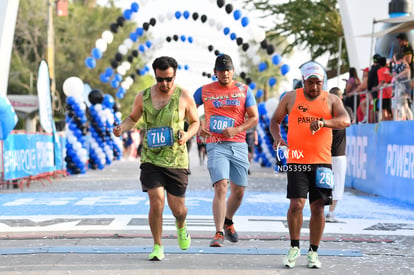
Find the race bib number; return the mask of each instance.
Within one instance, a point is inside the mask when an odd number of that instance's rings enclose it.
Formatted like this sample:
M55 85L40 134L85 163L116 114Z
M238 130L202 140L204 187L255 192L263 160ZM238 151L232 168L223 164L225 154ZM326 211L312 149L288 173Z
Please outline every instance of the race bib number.
M156 128L148 129L147 134L147 139L148 147L151 148L155 148L167 146L172 146L174 142L174 138L172 128L168 127L160 127Z
M334 181L333 174L331 169L326 167L318 167L316 171L316 187L320 188L329 189L333 189L334 185Z
M222 133L222 131L226 128L235 126L234 125L234 119L228 117L222 116L218 116L214 115L210 117L210 132L217 133Z

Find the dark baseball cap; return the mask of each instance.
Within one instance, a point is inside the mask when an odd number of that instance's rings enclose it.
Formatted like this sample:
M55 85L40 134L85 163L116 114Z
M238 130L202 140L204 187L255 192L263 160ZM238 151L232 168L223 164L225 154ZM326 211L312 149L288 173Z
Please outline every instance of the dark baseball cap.
M398 39L404 40L408 40L408 38L406 34L404 33L400 33L395 37Z
M376 63L380 62L378 61L383 57L381 55L377 54L376 53L373 57L373 61Z
M214 70L218 71L233 70L234 68L232 60L230 56L225 54L221 54L216 58Z

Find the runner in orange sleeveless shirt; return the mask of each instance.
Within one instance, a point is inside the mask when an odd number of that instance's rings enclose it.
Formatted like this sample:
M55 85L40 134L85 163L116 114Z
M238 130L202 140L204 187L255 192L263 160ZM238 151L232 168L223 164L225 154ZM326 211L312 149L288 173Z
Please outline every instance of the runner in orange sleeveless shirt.
M310 246L307 256L309 268L321 268L317 252L325 224L324 205L332 204L332 194L333 180L331 168L331 158L332 128L337 129L348 127L350 123L349 117L340 99L334 95L322 90L326 73L320 64L310 61L301 66L301 71L304 87L287 93L280 102L270 122L270 130L274 139L274 149L283 146L287 146L287 160L288 164L285 168L288 181L287 196L290 200L290 205L287 216L291 245L287 255L283 261L284 265L291 268L295 266L296 260L300 255L300 248L299 244L301 227L303 222L303 209L309 192L311 216L309 224L310 234ZM286 115L289 115L287 144L282 140L280 132L280 123Z

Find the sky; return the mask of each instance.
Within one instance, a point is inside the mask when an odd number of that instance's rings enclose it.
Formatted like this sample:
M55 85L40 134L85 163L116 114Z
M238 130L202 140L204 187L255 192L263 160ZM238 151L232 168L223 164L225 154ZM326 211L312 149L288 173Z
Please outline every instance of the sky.
M240 49L235 40L231 40L229 35L224 35L223 28L227 27L239 37L242 37L244 41L255 39L256 43L249 43L251 49L247 52L250 58L260 63L260 59L255 54L255 50L260 49L260 41L264 40L265 29L258 27L263 25L271 26L271 20L259 18L260 14L243 9L240 0L224 1L233 5L233 12L229 14L225 11L225 7L219 8L214 0L143 0L139 1L129 0L115 0L115 4L124 9L130 8L132 2L139 3L140 9L131 20L137 21L139 26L153 18L157 20L157 24L149 29L149 33L153 38L153 48L147 52L153 58L147 61L149 66L155 57L163 55L169 55L174 57L182 67L188 65L188 70L180 69L177 73L176 83L191 91L195 91L201 85L211 82L211 79L202 76L203 72L213 74L214 63L216 56L207 49L208 45L212 45L221 52L229 54L234 60L236 75L245 70L240 66L239 53ZM309 54L297 50L291 59L282 56L282 63L290 65L290 71L287 75L288 80L281 83L281 93L292 88L293 78L300 78L300 73L298 66L310 59ZM194 41L193 43L178 41L166 42L165 37L175 35L183 35L187 38L191 36ZM235 20L233 14L236 9L241 11L242 17L248 17L250 23L244 28L241 23L241 19ZM204 24L199 19L194 21L191 16L195 12L207 15L207 20ZM178 21L174 15L177 11L181 12L188 11L190 16L186 21L182 16ZM103 4L108 0L98 0L99 4Z

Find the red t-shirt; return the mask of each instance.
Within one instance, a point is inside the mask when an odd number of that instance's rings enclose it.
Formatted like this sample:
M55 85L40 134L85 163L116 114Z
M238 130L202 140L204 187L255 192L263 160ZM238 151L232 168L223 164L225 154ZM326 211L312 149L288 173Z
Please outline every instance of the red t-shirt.
M382 67L377 70L378 79L378 83L380 83L383 81L384 81L383 85L386 85L391 83L393 77L391 75L388 67ZM392 98L392 86L385 88L382 89L382 97L383 99L387 99ZM380 90L378 90L378 94L380 97Z

